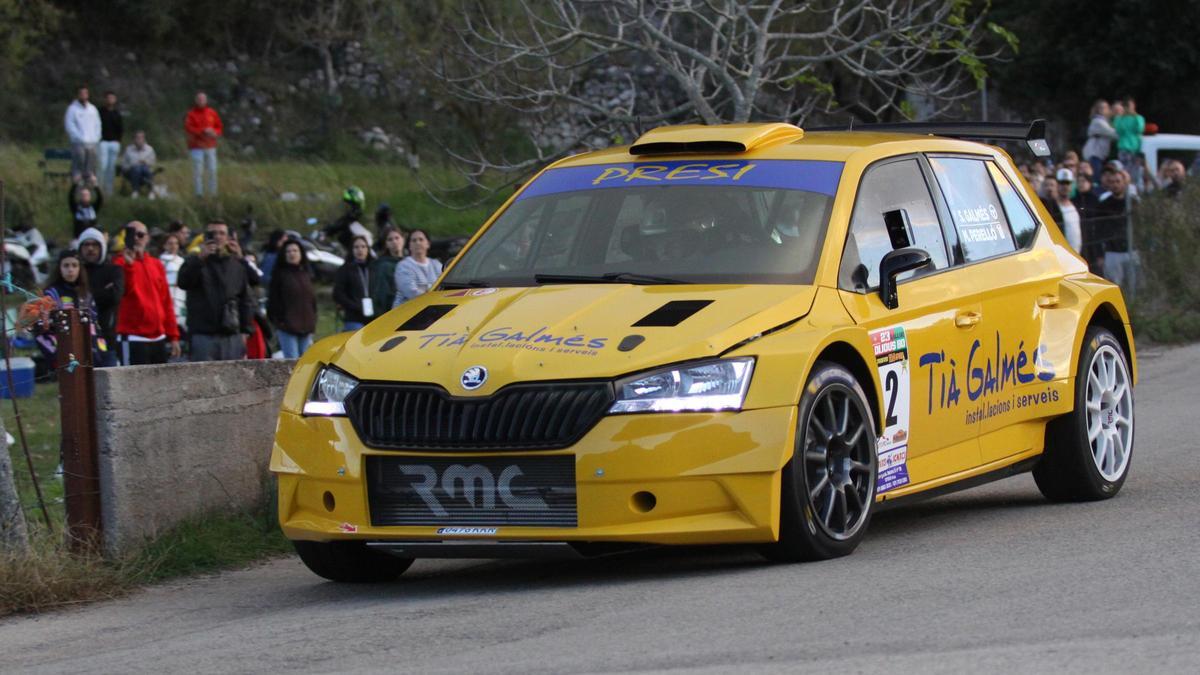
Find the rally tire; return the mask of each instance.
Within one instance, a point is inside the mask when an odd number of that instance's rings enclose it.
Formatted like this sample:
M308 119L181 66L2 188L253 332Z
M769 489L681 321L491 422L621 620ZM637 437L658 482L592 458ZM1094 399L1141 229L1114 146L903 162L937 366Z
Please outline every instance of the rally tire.
M1058 502L1094 501L1113 497L1118 493L1129 473L1133 450L1134 425L1133 386L1127 354L1112 333L1102 327L1090 327L1085 335L1076 373L1073 411L1051 422L1047 427L1045 452L1032 472L1038 487L1047 499Z
M779 541L761 548L764 557L781 562L818 561L844 556L854 551L865 535L873 509L877 474L876 431L871 406L860 385L850 372L838 364L821 361L816 364L807 382L799 404L796 439L793 456L782 472Z
M313 573L328 580L346 583L361 583L384 582L395 580L413 563L413 559L399 557L386 553L369 549L363 541L337 541L327 542L293 541L294 547L302 561Z

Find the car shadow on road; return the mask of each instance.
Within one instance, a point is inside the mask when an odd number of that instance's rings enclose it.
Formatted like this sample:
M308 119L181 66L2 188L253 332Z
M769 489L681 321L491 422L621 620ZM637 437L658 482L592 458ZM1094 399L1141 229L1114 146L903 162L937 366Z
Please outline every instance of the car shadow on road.
M701 579L707 577L765 573L777 565L762 558L753 546L676 546L651 548L595 558L572 560L488 560L420 561L396 582L381 584L348 585L324 583L314 577L312 586L296 589L296 593L314 600L329 600L339 597L414 599L460 595L499 594L581 587L594 588L612 584L629 585L647 581ZM871 546L871 555L888 555L888 541L928 538L931 543L949 534L961 535L963 527L975 531L981 518L1027 518L1030 510L1054 508L1038 494L1005 492L992 494L944 496L875 514L867 540L883 546Z

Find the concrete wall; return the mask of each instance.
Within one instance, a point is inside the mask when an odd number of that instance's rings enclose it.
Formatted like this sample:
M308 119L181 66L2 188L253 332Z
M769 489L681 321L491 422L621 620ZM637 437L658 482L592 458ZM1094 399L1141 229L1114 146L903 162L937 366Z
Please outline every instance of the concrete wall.
M294 362L273 360L236 361L97 369L95 375L104 548L110 555L128 551L186 518L209 511L250 507L261 499L281 398Z

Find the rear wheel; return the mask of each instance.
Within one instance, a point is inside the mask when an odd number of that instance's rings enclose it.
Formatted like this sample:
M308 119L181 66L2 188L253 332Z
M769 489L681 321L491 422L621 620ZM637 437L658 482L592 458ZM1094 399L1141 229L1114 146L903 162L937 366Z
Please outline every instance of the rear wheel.
M1086 334L1076 375L1074 410L1048 425L1045 453L1033 472L1038 487L1047 498L1056 501L1089 501L1109 498L1118 493L1128 474L1133 447L1134 429L1134 407L1132 382L1124 349L1112 334L1104 328L1091 327Z
M397 557L390 554L369 549L363 541L337 541L327 542L293 541L294 546L303 563L315 574L331 581L351 583L382 582L395 580L413 563L413 559Z
M877 468L875 428L870 406L859 384L848 370L837 364L818 362L806 385L800 404L794 456L783 471L779 542L764 547L763 552L767 558L782 561L813 561L843 556L853 552L865 534L874 504Z

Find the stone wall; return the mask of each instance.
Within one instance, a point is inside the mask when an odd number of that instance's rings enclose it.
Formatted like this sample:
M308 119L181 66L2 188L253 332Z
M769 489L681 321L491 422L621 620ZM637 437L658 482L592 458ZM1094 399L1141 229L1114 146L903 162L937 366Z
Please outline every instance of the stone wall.
M99 462L105 551L113 555L129 551L188 517L212 511L247 508L259 502L267 481L267 466L283 392L294 362L275 360L238 361L97 369L95 373Z

